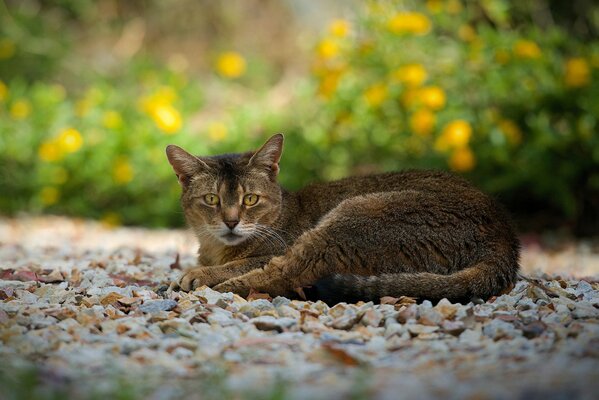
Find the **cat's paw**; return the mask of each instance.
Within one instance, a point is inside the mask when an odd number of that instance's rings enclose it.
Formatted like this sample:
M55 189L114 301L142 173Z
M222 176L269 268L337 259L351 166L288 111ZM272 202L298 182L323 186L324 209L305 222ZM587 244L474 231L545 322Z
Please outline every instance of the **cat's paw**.
M222 293L232 292L240 296L246 298L249 294L251 289L243 279L235 278L226 281L215 286L213 289Z
M171 289L175 286L181 290L186 291L192 291L197 288L205 285L210 287L223 281L219 279L210 273L209 269L205 267L201 267L192 269L184 273L178 281L171 284Z

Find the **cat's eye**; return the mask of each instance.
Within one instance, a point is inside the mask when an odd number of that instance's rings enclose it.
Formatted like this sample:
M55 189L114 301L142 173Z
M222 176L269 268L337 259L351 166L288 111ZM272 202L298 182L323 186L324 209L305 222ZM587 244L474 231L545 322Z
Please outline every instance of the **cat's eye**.
M259 200L259 196L255 194L248 194L244 196L243 200L243 204L246 206L251 206L255 205L258 201Z
M218 205L220 201L219 197L215 194L209 193L204 196L204 200L207 205L213 206Z

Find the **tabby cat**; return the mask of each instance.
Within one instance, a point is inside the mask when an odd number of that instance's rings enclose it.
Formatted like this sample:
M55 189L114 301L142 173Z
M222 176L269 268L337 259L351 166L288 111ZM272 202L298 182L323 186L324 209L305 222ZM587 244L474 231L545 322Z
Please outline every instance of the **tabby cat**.
M519 242L507 215L496 202L463 179L446 172L418 170L347 178L333 182L312 184L296 192L287 191L277 183L284 136L273 135L258 151L199 158L174 145L168 145L166 153L182 188L181 203L187 222L199 240L199 266L184 273L171 287L188 291L205 284L221 292L233 292L246 297L251 290L272 295L305 296L331 303L342 301L376 301L385 296L410 296L434 301L445 298L459 303L476 298L486 299L511 287L519 271Z

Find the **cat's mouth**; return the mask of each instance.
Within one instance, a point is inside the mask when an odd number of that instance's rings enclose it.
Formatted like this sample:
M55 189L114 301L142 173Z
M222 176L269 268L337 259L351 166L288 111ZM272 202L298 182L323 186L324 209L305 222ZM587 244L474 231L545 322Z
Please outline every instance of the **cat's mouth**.
M245 236L233 233L234 232L229 232L219 236L219 239L228 245L233 245L238 244L245 240L246 238Z

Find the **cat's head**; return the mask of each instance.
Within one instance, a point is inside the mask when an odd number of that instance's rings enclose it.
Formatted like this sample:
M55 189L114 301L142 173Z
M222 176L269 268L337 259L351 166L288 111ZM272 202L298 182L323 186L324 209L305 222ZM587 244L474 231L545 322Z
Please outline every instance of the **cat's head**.
M276 180L279 170L279 161L282 153L283 135L278 134L273 136L257 151L238 154L229 154L207 157L195 157L176 145L167 145L166 152L168 160L173 168L182 188L181 204L187 221L200 240L207 237L216 239L228 246L238 245L253 235L258 234L276 220L281 213L282 191Z

